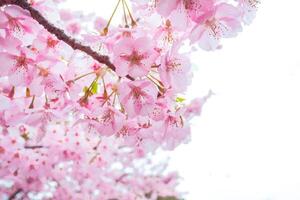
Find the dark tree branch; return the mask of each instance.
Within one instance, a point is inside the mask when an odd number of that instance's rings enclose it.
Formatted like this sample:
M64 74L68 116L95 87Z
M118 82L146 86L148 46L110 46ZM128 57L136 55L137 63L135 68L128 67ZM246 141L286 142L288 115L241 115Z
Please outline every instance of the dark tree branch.
M20 187L19 189L18 189L13 193L9 196L8 200L14 200L17 196L17 195L23 191ZM0 3L0 5L1 5L1 4Z
M24 148L27 149L34 149L32 150L36 149L40 149L45 147L41 145L32 146L29 146L25 145Z
M110 61L109 57L105 55L101 55L95 51L93 50L88 46L81 44L80 42L69 36L61 29L52 24L37 10L31 6L32 5L27 2L27 0L0 0L0 6L9 5L16 5L28 11L33 19L35 20L41 25L50 33L56 36L59 40L63 41L75 50L79 50L86 53L100 63L104 64L112 70L115 71L115 67L113 63ZM126 76L126 77L131 80L135 80L130 76Z

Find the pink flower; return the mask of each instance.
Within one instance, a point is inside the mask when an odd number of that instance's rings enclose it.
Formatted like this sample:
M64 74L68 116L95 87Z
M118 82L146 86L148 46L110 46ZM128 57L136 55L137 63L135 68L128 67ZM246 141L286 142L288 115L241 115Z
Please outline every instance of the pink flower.
M201 16L202 16L208 11L213 8L215 1L216 0L174 0L170 1L162 0L157 0L156 2L157 12L163 16L166 17L170 16L172 12L177 11L175 12L182 13L182 11L185 11L185 14L190 17L190 19L196 22L198 21Z
M171 91L176 92L181 92L185 91L187 87L190 82L192 74L191 73L190 68L191 70L191 65L187 56L182 54L177 53L178 48L174 45L172 49L163 56L162 59L160 67L158 69L160 76L162 82L166 88L171 89Z
M193 21L197 23L201 18L203 16L212 9L213 9L215 2L215 0L183 0L184 8L185 8L188 15Z
M238 2L238 8L241 10L242 14L242 18L244 23L248 25L252 22L255 17L258 8L258 4L260 4L260 1L258 0L237 0Z
M85 129L87 133L96 133L102 136L111 136L115 134L118 136L123 126L126 121L126 119L125 115L118 110L114 108L111 106L107 106L102 108L97 108L100 114L100 116L96 117L85 116L85 118L83 119L78 119L74 125L73 127L81 127L77 125L82 125Z
M134 120L128 120L123 124L122 128L118 131L116 135L118 136L116 137L126 137L134 135L138 132L139 129L137 121L133 119Z
M157 124L156 125L156 129L154 134L156 138L156 140L161 141L163 141L163 146L165 149L172 150L181 143L185 142L189 139L190 133L190 127L185 123L184 122L182 116L181 116L177 114L169 114L164 120Z
M12 33L13 32L27 32L32 33L33 31L29 25L31 24L27 24L29 20L29 15L25 11L18 7L14 6L7 6L8 7L5 7L3 13L1 10L0 13L0 28L5 28L8 32Z
M64 95L68 88L66 84L59 75L50 74L43 79L42 84L44 87L45 93L49 99L50 100L58 100L58 99L62 100L64 96Z
M102 111L98 121L99 121L96 126L99 133L104 136L110 136L117 133L122 127L123 122L124 124L125 119L125 115L116 109L110 106L102 108L101 109Z
M169 1L165 0L156 0L156 2L157 12L163 16L167 17L168 16L170 15L172 11L176 9L182 1L183 0L173 0Z
M6 37L11 36L12 36L16 37L23 42L24 42L24 45L30 45L31 42L35 36L36 32L34 31L38 31L40 27L31 19L28 13L23 10L19 7L13 6L8 6L3 9L3 11L0 11L0 30L5 30L6 36Z
M54 121L57 119L62 119L62 113L54 109L45 109L41 108L43 109L36 109L28 111L26 119L26 124L35 127L37 130L35 140L38 141L40 141L45 135L47 130L46 128L48 124L52 121Z
M59 45L59 40L58 40L51 35L44 31L41 31L38 35L36 39L33 44L34 48L35 48L42 53L49 53L50 50L52 50L56 49Z
M120 101L124 107L129 116L144 115L145 115L151 112L154 106L157 97L158 91L156 87L150 81L144 80L137 80L139 81L125 82L121 83L119 86L118 90L120 98Z
M0 50L1 52L5 51L11 53L17 53L20 46L21 46L22 42L16 38L12 36L2 37L0 35Z
M136 156L140 158L145 157L146 154L150 152L154 152L161 144L161 139L160 141L156 141L153 136L153 130L149 128L145 128L140 130L136 138L135 139L135 146L136 144L135 152Z
M214 93L210 90L206 95L201 98L197 98L191 101L183 110L183 114L186 119L190 119L195 116L199 116L201 114L202 110L203 107L206 102Z
M167 100L163 98L159 98L155 104L155 105L151 114L150 115L151 119L153 119L155 121L160 121L164 120L165 117L168 111L168 105L166 101Z
M32 81L36 73L35 74L36 69L34 65L35 54L30 50L26 48L20 51L20 52L15 54L11 53L4 52L0 52L0 76L8 76L9 78L10 83L15 86L28 86Z
M207 50L213 50L219 47L219 42L221 38L225 38L232 37L236 36L238 32L242 30L240 19L241 14L239 10L235 7L229 4L223 3L218 5L204 16L199 19L199 23L193 29L189 37L192 43L197 42L202 49Z
M87 15L80 12L62 11L57 4L64 0L28 0L28 6L3 5L7 3L18 5L23 1L4 1L0 13L0 178L11 182L12 187L0 187L0 197L10 198L16 197L24 199L39 197L44 198L46 193L53 199L117 199L122 200L145 199L180 199L181 194L175 191L177 175L162 176L163 164L151 168L151 174L147 173L152 162L150 152L154 153L158 148L173 149L180 144L188 141L190 134L190 121L195 115L199 115L206 100L212 93L200 99L193 100L189 105L177 93L184 93L192 77L189 58L191 48L184 54L179 51L180 47L185 47L184 42L189 36L192 42L198 42L202 48L211 50L219 47L219 40L224 37L233 37L239 31L241 22L248 23L255 13L258 0L235 0L231 1L209 0L132 0L131 9L127 8L126 1L119 1L118 6L124 8L124 22L115 28L93 14ZM109 64L99 59L111 57L116 70L107 70ZM100 32L106 25L109 30L107 35L93 34L90 28ZM41 13L44 18L38 17L36 11ZM56 28L63 29L65 35Z
M151 68L151 66L155 61L158 55L158 54L154 49L153 45L149 38L145 37L142 37L137 39L129 38L125 38L118 42L113 49L114 55L114 63L116 66L116 71L119 76L124 76L129 75L133 77L139 77L147 75Z

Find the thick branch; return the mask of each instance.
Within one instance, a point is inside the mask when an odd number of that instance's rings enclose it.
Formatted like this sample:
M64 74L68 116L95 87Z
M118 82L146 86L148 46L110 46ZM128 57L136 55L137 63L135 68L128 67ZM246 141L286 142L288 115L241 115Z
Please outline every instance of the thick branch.
M110 68L111 70L115 71L115 67L113 63L110 60L108 56L98 54L97 52L93 50L88 46L81 44L80 42L69 36L64 32L64 30L58 28L54 25L49 22L41 13L30 5L27 1L28 0L0 0L0 6L7 5L7 4L16 5L26 10L31 14L32 18L38 22L41 25L50 33L56 36L59 40L63 41L73 48L75 50L79 50L86 53L100 63L104 64ZM133 78L129 76L127 76L128 79L133 80Z

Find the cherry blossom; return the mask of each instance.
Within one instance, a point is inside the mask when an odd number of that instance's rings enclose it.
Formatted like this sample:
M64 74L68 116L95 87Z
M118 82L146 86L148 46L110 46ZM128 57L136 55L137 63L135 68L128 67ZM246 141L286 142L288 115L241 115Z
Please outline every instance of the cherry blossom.
M214 10L210 10L205 16L203 16L201 20L203 23L195 26L191 32L190 38L192 43L197 42L201 48L207 50L211 50L215 49L219 47L219 42L221 38L233 37L237 35L238 32L242 29L240 20L239 19L241 14L237 8L229 4L221 3L214 8Z
M154 85L149 81L145 80L138 80L140 81L129 82L120 84L118 89L120 96L120 101L124 107L126 112L130 116L142 115L146 115L152 112L153 106L154 108L154 103L157 97L158 92Z
M161 0L157 0L156 4L158 12L159 13L166 17L170 15L173 12L177 10L183 10L193 21L198 22L201 17L214 7L215 1L216 0L178 0L170 2Z
M159 54L154 50L154 46L149 38L145 37L135 39L131 38L125 38L120 41L115 45L114 50L114 57L115 65L117 66L116 71L118 75L123 76L129 75L133 77L140 77L146 75L150 70L152 65L155 64L155 61Z
M35 25L33 20L32 20L28 14L28 13L16 6L8 6L4 8L3 12L0 12L0 29L4 29L6 33L7 36L12 35L24 42L25 44L30 43L30 42L34 37L36 33L35 31L40 27L33 26Z
M177 190L178 178L177 173L166 173L167 162L157 164L154 159L155 153L165 150L172 150L181 144L189 142L191 133L191 120L200 115L207 100L214 94L210 91L205 97L193 99L186 98L187 86L192 82L193 70L190 54L198 44L203 50L215 50L220 48L222 39L236 36L242 29L242 25L247 25L253 20L259 4L257 0L220 1L214 0L130 0L118 0L110 18L106 19L94 14L88 14L61 9L64 0L0 0L0 199L105 199L128 200L143 199L156 200L183 199L183 193ZM117 11L124 15L122 20L113 24Z
M189 60L187 56L178 53L176 45L174 45L174 47L162 57L161 65L159 69L158 70L160 74L161 80L165 87L170 89L175 92L184 92L191 79L191 65Z
M4 76L8 75L9 76L9 80L14 86L18 86L20 85L25 86L30 84L34 77L35 72L34 61L35 57L34 53L30 50L25 48L25 49L20 50L17 54L12 54L4 52L0 52L0 58L1 63L3 63L1 66L1 75Z
M109 136L116 133L120 130L121 126L121 125L125 119L125 116L119 111L113 108L109 107L102 109L102 115L100 116L99 123L98 131L103 135Z
M256 14L256 12L258 8L260 1L256 0L238 0L239 6L238 6L241 11L242 11L243 15L243 20L245 24L250 24L253 20Z

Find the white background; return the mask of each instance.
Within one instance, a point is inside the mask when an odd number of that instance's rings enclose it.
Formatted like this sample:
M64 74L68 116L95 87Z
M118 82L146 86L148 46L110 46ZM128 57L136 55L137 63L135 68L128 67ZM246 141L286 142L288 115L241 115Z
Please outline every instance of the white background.
M215 52L198 52L192 55L193 63L198 66L190 92L190 96L199 96L205 94L210 88L217 94L206 103L201 117L194 121L192 142L182 146L172 153L171 168L178 170L184 180L180 186L182 190L190 191L187 200L300 200L300 42L300 0L263 0L257 17L251 26L245 27L244 32L236 38L224 41L224 48ZM101 16L108 17L115 2L111 0L72 0L71 3L73 8L96 12Z

